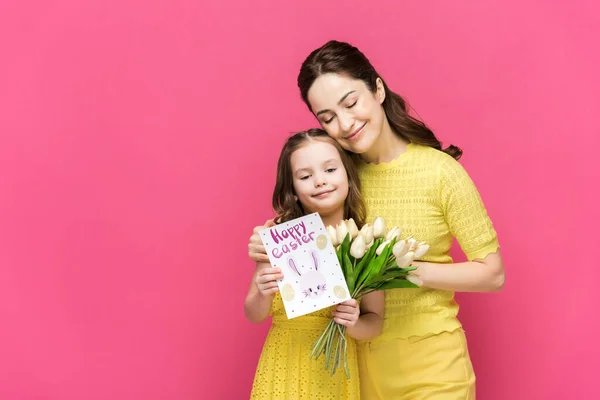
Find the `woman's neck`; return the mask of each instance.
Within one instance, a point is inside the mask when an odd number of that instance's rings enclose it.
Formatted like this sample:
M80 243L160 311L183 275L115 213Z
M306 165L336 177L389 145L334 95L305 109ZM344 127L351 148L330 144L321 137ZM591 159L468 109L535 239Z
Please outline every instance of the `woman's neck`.
M381 134L371 148L364 153L360 155L362 159L368 163L378 164L381 163L387 163L395 159L406 151L409 142L401 138L393 132L386 117L385 117Z

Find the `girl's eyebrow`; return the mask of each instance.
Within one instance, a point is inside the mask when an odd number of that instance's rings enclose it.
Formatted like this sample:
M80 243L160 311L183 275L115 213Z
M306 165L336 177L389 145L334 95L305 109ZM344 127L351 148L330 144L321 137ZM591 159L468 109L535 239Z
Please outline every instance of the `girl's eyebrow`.
M351 94L355 92L355 90L354 90L347 93L338 101L338 105L339 105ZM329 112L331 111L327 109L323 110L322 110L316 113L316 116L318 116L324 113Z

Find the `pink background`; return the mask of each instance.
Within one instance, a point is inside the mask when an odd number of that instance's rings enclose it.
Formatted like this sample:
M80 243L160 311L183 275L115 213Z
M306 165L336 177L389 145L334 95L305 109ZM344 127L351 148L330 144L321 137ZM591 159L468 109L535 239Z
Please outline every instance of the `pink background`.
M499 233L509 279L503 293L460 295L462 314L478 379L480 399L600 399L597 372L600 366L598 315L598 208L597 204L600 90L599 7L591 1L562 2L532 1L315 1L58 0L54 1L3 1L0 6L0 399L247 399L268 323L254 327L243 318L243 302L253 269L245 247L252 228L270 216L270 200L279 148L289 132L316 125L300 99L294 82L300 63L309 51L332 38L350 41L364 50L393 89L405 96L445 142L459 144L465 151L463 162L478 186Z

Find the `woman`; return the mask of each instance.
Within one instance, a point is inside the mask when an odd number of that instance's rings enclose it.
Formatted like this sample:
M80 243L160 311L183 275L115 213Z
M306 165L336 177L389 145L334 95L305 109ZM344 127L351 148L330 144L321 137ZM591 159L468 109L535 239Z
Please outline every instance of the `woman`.
M504 284L504 268L495 231L476 188L466 172L457 161L462 152L456 145L443 149L442 144L425 124L408 114L405 101L388 87L362 52L347 43L331 41L311 53L303 63L298 78L298 84L303 100L318 120L322 128L346 150L355 154L367 210L367 220L381 215L388 223L403 227L403 237L410 236L428 243L431 248L422 259L413 263L418 267L410 278L420 289L398 289L386 291L385 318L382 336L359 345L361 397L368 399L475 399L475 379L466 344L465 334L457 318L458 306L454 300L454 292L487 292L500 290ZM267 259L257 234L250 237L249 257L258 262ZM470 261L454 264L449 253L454 237Z

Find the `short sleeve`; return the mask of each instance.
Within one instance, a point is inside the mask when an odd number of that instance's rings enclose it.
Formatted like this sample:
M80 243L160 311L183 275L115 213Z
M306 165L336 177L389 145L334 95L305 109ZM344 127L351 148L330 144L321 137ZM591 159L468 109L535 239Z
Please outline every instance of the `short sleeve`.
M442 209L451 233L457 240L461 248L469 260L482 259L489 254L497 252L499 245L496 232L486 210L480 195L471 179L465 170L455 159L452 158L443 163L440 173L440 193Z

